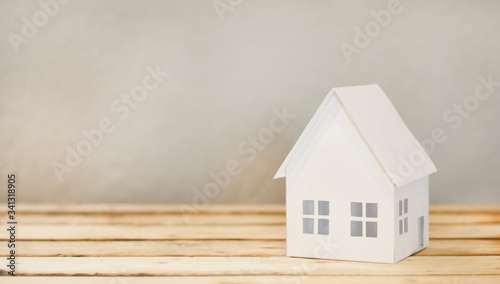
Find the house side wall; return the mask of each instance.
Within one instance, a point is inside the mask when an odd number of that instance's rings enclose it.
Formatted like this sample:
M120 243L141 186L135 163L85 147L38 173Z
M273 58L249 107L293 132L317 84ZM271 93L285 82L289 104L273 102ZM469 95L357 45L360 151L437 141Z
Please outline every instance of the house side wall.
M395 240L395 260L399 261L416 252L428 246L429 242L429 202L428 177L426 176L401 187L395 188L394 209L394 214L395 218L394 222ZM421 229L423 229L421 239L423 243L419 244L419 236ZM419 217L423 217L423 224L419 227ZM407 199L407 213L405 213L405 199ZM402 211L400 215L400 200L402 204ZM400 221L402 224L402 232L400 235ZM407 222L407 228L404 227Z
M337 115L331 114L318 129L301 156L296 159L293 167L287 170L286 174L287 240L287 255L294 256L393 263L394 259L394 230L393 226L394 214L393 210L394 198L393 190L378 172L382 179L373 177L377 166L371 159L370 153L363 147L363 143L354 131L349 130L346 126L347 120L338 118L344 114L340 111ZM362 203L363 217L351 217L351 202L357 202ZM366 216L366 203L376 203L378 210L376 219ZM362 236L351 236L351 221L362 222ZM377 237L367 237L366 226L367 222L377 222ZM329 224L329 235L318 234L319 219L327 220ZM314 225L314 234L304 234L304 218L313 219ZM318 214L319 201L328 201L329 207L329 216L323 216ZM314 205L314 215L308 215L303 212L303 200L311 200Z

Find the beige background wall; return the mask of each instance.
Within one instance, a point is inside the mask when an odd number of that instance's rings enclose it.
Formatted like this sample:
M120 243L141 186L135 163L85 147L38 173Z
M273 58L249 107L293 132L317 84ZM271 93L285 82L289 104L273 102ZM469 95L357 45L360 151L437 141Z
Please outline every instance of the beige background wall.
M99 1L91 0L49 5L48 10L52 15L44 19L43 9L37 1L0 1L0 181L5 186L7 171L17 171L21 201L128 202L215 202L284 202L284 180L272 181L273 175L325 95L335 86L377 83L384 89L418 140L430 139L434 130L436 144L430 154L439 170L431 179L431 202L487 203L499 202L500 134L499 120L500 86L478 89L484 100L473 99L480 77L500 82L500 1L401 1L399 6L389 1L255 1L221 0L215 2L222 11L218 14L213 1ZM80 161L73 159L74 167L68 167L59 180L53 168L54 162L66 165L67 147L74 149L79 145L89 154ZM98 127L102 120L106 131L89 150L83 131ZM141 94L144 76L157 67L168 75L158 83L146 76L147 96ZM383 25L375 24L371 11L388 10L388 3L394 13ZM232 173L230 180L220 180L221 186L215 189L210 172L228 171ZM356 27L370 29L369 41L355 43ZM133 90L140 103L122 102L120 96ZM284 107L290 115L287 126L274 118ZM340 47L342 42L358 49L347 59ZM466 103L467 109L461 111L459 105ZM258 138L252 147L252 135Z

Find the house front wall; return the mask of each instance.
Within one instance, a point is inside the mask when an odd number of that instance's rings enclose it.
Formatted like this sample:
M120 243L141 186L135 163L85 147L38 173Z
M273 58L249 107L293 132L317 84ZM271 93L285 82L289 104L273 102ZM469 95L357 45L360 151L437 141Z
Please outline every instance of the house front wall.
M287 238L287 255L292 256L394 263L394 190L379 180L374 174L376 165L358 137L345 126L342 117L332 115L317 129L311 141L292 169L287 169L286 178Z
M395 243L395 256L396 262L408 256L419 251L428 246L429 240L429 204L428 177L426 176L408 184L395 189L394 210L395 222L394 220Z

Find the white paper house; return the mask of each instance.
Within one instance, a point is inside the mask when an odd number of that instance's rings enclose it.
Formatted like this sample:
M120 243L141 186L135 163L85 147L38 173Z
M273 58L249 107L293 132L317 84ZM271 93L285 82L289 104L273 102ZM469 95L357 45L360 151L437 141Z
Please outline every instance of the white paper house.
M428 246L428 175L436 171L435 166L404 123L384 93L378 85L333 88L320 106L279 169L275 178L286 177L286 206L287 256L394 263Z

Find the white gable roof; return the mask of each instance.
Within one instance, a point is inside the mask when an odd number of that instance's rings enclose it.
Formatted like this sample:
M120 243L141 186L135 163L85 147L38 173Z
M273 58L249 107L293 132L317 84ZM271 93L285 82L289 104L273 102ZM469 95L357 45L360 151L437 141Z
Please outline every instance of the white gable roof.
M359 86L334 88L324 100L277 172L274 178L284 177L286 173L286 167L292 160L298 158L297 152L303 143L307 143L307 137L311 132L330 100L337 99L349 118L353 126L361 137L386 176L394 187L401 186L435 172L436 168L426 153L404 123L387 97L378 85Z

